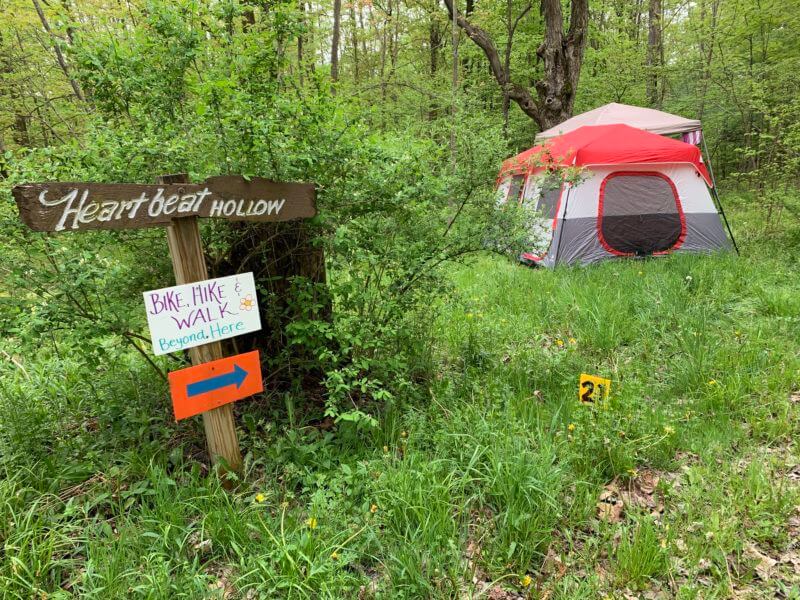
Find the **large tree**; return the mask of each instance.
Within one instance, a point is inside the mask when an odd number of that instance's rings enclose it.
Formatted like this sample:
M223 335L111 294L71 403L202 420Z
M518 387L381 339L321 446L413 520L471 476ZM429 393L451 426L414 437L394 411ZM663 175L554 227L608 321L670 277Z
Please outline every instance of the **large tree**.
M507 98L517 103L524 113L533 119L541 129L547 129L571 117L586 43L588 22L588 0L571 0L570 20L568 30L564 31L564 20L560 0L540 0L545 28L544 40L537 50L537 55L543 66L543 75L534 81L534 90L513 81L509 61L502 58L493 39L487 31L476 25L454 7L454 0L444 0L451 18L455 9L457 25L466 32L470 39L482 49L489 62L492 74ZM520 18L529 12L529 5L520 13Z

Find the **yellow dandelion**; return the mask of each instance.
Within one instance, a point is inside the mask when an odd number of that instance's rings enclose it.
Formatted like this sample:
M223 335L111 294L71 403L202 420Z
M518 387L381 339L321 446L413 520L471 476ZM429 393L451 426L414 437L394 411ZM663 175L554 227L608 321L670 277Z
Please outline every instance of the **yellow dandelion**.
M561 339L556 339L556 343L559 347L563 347L564 345L564 341Z
M255 501L258 503L262 503L266 500L266 496L262 493L259 493L255 495Z
M712 379L708 381L708 385L710 386L717 385L718 382L716 380Z
M377 513L378 509L378 507L376 504L372 504L370 507L370 513L374 514Z
M330 556L333 561L337 561L338 560L340 556L338 553L339 552L334 551Z
M576 429L576 425L573 423L569 423L567 428L568 430L568 431L572 432Z
M577 340L573 337L570 337L569 340L568 340L571 345L573 345L577 344Z
M310 517L305 522L307 526L311 529L316 529L316 528L318 524L317 519L314 517Z
M525 587L529 587L532 583L532 579L530 575L526 574L520 580L520 582L521 586Z
M634 478L638 476L638 472L637 470L633 468L629 468L628 470L627 468L627 473L633 477L635 477Z
M674 427L666 425L663 428L665 434L670 435L674 434L676 432L675 431Z

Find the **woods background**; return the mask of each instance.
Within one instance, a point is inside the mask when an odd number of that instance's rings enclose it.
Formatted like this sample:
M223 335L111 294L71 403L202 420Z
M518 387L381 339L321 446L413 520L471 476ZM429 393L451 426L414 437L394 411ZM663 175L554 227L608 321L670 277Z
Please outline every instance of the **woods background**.
M217 136L216 150L200 164L224 170L254 168L242 160L258 160L259 171L302 170L277 139L288 136L287 126L314 121L342 129L363 126L373 134L401 133L446 146L452 131L465 136L490 133L506 142L501 155L529 147L535 132L574 114L612 101L659 108L702 120L713 159L723 178L750 176L758 186L769 177L771 189L794 182L797 166L788 150L798 140L797 3L706 0L673 2L665 0L542 2L469 1L456 7L459 23L454 29L448 2L361 1L324 3L288 2L97 2L5 0L0 35L2 65L0 125L2 149L17 152L73 141L101 121L114 124L116 134L155 135L149 146L156 156L205 146L202 134ZM275 141L255 157L252 152L268 133ZM176 138L178 130L195 135L191 143ZM289 123L275 116L291 109Z

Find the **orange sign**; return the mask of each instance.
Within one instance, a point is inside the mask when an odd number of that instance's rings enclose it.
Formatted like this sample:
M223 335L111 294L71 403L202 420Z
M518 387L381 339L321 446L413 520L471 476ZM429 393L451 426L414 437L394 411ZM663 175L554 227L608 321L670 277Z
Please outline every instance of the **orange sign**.
M258 350L209 362L172 372L168 376L176 421L187 418L263 391L263 383Z

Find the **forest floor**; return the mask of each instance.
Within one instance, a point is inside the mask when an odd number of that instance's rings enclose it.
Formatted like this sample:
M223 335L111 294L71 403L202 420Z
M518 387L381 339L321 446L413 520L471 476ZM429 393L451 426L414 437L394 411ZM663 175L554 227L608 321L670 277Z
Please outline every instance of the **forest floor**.
M403 402L382 412L378 429L363 431L306 420L290 401L239 402L237 417L248 470L228 493L204 466L198 422L171 423L165 387L136 356L122 357L101 370L87 370L78 356L20 357L7 347L0 382L0 541L0 589L4 598L273 598L800 598L800 453L794 441L800 422L800 285L797 278L798 231L785 229L768 235L742 235L743 256L682 256L640 261L617 261L582 269L532 270L489 256L453 270L454 292L437 308L429 357L436 373L426 402ZM583 372L612 379L609 401L592 407L578 402L578 377ZM741 210L733 216L739 230L746 232L759 215Z

